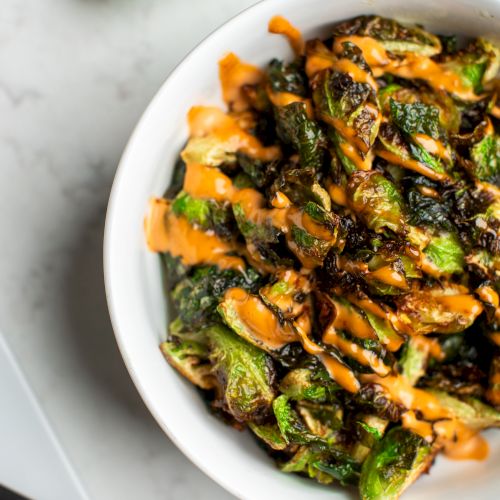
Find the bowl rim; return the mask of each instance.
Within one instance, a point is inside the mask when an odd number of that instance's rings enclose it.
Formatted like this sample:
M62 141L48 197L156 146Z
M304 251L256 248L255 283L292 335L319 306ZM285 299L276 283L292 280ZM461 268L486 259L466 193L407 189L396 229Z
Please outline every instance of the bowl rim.
M132 366L132 361L127 352L123 338L119 333L118 320L118 313L114 306L110 259L112 258L110 249L118 195L119 190L124 178L124 165L129 157L139 131L147 120L151 111L156 105L164 88L177 72L189 65L190 61L206 41L221 33L227 27L238 21L240 17L246 15L251 11L259 9L267 0L258 0L257 2L243 9L215 28L198 42L171 70L151 99L131 132L117 166L111 188L106 211L103 239L103 263L104 285L107 304L113 332L122 359L135 387L148 410L162 430L187 459L213 481L234 496L240 499L240 492L231 483L220 477L216 477L204 463L197 460L186 445L176 437L167 424L158 414L154 404L148 393L144 388L140 378Z

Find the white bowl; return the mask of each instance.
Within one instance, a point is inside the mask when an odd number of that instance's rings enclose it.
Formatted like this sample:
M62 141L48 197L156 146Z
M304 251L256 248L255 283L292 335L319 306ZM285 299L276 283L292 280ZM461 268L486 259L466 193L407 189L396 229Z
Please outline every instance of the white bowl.
M492 0L349 0L344 2L331 0L267 0L248 9L221 27L190 53L165 82L143 115L125 150L115 179L107 213L104 255L106 287L109 307L118 344L131 376L149 409L165 432L194 463L225 488L240 498L290 500L307 497L313 499L347 498L346 491L317 485L312 481L279 472L265 454L246 433L237 432L210 415L198 393L167 364L157 346L165 337L167 318L160 274L159 258L146 249L143 230L143 219L149 197L163 193L169 182L174 161L187 135L186 112L194 104L221 104L216 62L228 51L233 51L246 60L263 66L273 57L291 57L290 49L281 37L267 34L267 22L275 14L283 14L302 30L306 37L328 33L328 26L334 22L362 14L375 13L404 20L416 21L439 33L493 36L499 34L500 2ZM450 462L441 458L428 477L419 480L407 493L407 498L438 498L456 493L457 498L496 499L500 490L500 434L492 431L488 434L491 445L491 457L485 462Z

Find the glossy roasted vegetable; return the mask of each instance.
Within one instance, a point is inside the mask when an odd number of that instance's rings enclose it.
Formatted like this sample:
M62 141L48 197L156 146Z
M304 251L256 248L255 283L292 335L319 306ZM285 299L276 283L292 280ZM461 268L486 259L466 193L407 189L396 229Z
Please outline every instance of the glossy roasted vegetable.
M377 500L398 498L406 488L416 480L420 474L429 468L434 458L435 454L430 445L421 437L405 429L396 427L389 431L386 435L367 457L363 465L360 481L360 491L362 500Z
M269 356L245 341L223 326L214 325L206 331L210 347L210 359L213 366L212 370L220 388L221 392L219 404L239 422L254 420L259 421L267 416L270 412L275 393L274 385L275 373L273 363Z
M438 451L453 459L478 459L488 456L487 444L480 430L500 426L500 108L499 49L486 39L467 40L429 33L424 28L369 14L333 25L326 39L303 40L300 31L279 15L270 20L269 31L287 37L295 56L289 60L272 59L262 70L228 53L218 66L226 109L195 105L188 114L189 137L174 170L172 182L163 198L152 198L144 225L149 249L160 254L172 319L160 349L172 367L199 389L215 415L239 430L247 429L283 472L298 474L332 488L356 486L363 500L395 500L431 465Z

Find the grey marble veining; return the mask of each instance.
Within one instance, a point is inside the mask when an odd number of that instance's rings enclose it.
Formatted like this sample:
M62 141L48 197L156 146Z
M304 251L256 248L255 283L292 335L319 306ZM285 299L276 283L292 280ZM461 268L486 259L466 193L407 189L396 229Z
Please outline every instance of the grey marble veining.
M2 0L0 10L0 233L1 250L0 269L0 326L62 443L93 499L222 499L231 497L194 467L163 434L145 408L129 378L116 347L107 312L102 278L102 236L107 199L120 154L136 121L158 87L179 60L210 31L255 0Z

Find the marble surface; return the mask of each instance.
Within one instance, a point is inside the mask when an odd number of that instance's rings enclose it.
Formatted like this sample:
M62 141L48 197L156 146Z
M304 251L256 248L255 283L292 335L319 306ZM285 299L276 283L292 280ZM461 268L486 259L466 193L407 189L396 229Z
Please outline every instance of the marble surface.
M0 327L92 499L223 499L231 497L194 467L163 434L145 408L129 378L116 347L106 307L102 271L102 240L105 211L112 180L122 149L143 109L172 68L199 40L231 16L255 1L251 0L1 0L0 23L0 243L2 250L0 262Z

